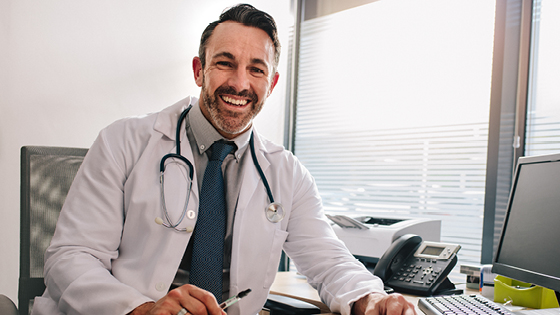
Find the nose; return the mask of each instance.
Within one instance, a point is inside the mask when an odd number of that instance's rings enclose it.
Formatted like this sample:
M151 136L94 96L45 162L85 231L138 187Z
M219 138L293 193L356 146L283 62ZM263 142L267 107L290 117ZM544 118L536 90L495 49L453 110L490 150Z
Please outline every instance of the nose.
M229 85L235 88L236 91L239 92L250 89L250 83L248 75L246 71L240 67L240 68L233 72L229 79Z

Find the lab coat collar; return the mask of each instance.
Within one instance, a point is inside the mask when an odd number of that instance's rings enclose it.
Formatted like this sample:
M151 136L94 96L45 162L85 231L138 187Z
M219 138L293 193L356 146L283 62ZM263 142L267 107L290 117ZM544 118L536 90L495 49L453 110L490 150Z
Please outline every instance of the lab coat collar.
M190 96L162 110L157 116L154 126L154 130L161 133L170 140L175 141L176 135L176 127L177 121L182 111L186 109L189 105L193 105L198 102L198 98ZM266 170L270 165L270 163L266 156L271 153L283 150L283 147L274 144L268 140L260 136L255 126L253 126L252 131L254 135L255 152L259 163L263 171L266 172ZM187 145L188 141L184 141L187 133L180 133L182 148L182 153L187 155L187 158L192 159L192 152L189 150L184 150L183 145ZM255 179L261 179L256 170L253 173Z
M176 128L177 122L181 113L190 105L194 104L199 100L195 97L190 96L181 100L173 105L166 108L161 111L157 116L156 120L154 124L154 130L159 132L171 140L175 141L176 136ZM187 133L181 133L181 141L182 143Z

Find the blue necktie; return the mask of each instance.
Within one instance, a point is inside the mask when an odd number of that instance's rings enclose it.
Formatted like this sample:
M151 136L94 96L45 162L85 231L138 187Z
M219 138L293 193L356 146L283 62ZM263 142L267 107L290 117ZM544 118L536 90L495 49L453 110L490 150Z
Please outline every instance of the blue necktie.
M234 149L234 145L221 141L214 143L211 148L212 153L205 171L200 196L200 202L197 221L193 236L193 247L189 279L189 283L213 293L220 304L222 297L223 257L224 253L223 251L227 217L226 212L226 202L223 176L221 167L223 161L228 154Z

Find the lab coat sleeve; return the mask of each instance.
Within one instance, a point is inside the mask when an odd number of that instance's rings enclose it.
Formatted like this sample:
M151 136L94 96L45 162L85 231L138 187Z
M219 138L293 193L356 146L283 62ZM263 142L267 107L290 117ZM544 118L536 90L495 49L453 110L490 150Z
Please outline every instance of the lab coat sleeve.
M126 314L139 305L150 300L135 289L118 281L111 273L111 262L119 256L118 252L125 215L123 205L123 189L127 176L127 167L134 163L134 157L125 157L126 143L122 143L123 149L119 149L120 143L128 140L112 138L125 138L118 130L112 132L110 138L106 128L100 134L90 149L72 185L58 220L56 231L46 255L45 278L48 294L58 306L60 312L67 314Z
M382 281L377 277L373 275L357 260L350 253L334 233L324 214L321 200L313 178L302 165L298 163L294 170L294 196L288 226L289 235L283 248L296 266L298 271L305 275L311 285L317 289L322 300L332 311L350 315L352 303L370 292L377 292L385 294Z

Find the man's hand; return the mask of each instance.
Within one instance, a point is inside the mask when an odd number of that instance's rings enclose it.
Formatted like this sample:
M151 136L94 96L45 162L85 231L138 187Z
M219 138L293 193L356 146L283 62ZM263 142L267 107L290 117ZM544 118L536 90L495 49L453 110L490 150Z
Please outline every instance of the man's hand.
M187 310L186 314L201 315L224 315L226 314L219 306L214 296L209 292L192 285L187 284L173 290L161 299L156 302L151 302L140 305L129 314L132 315L177 315L183 308Z
M352 310L352 314L357 315L416 315L416 313L414 305L406 300L403 296L397 293L386 295L378 293L370 293L354 303Z

